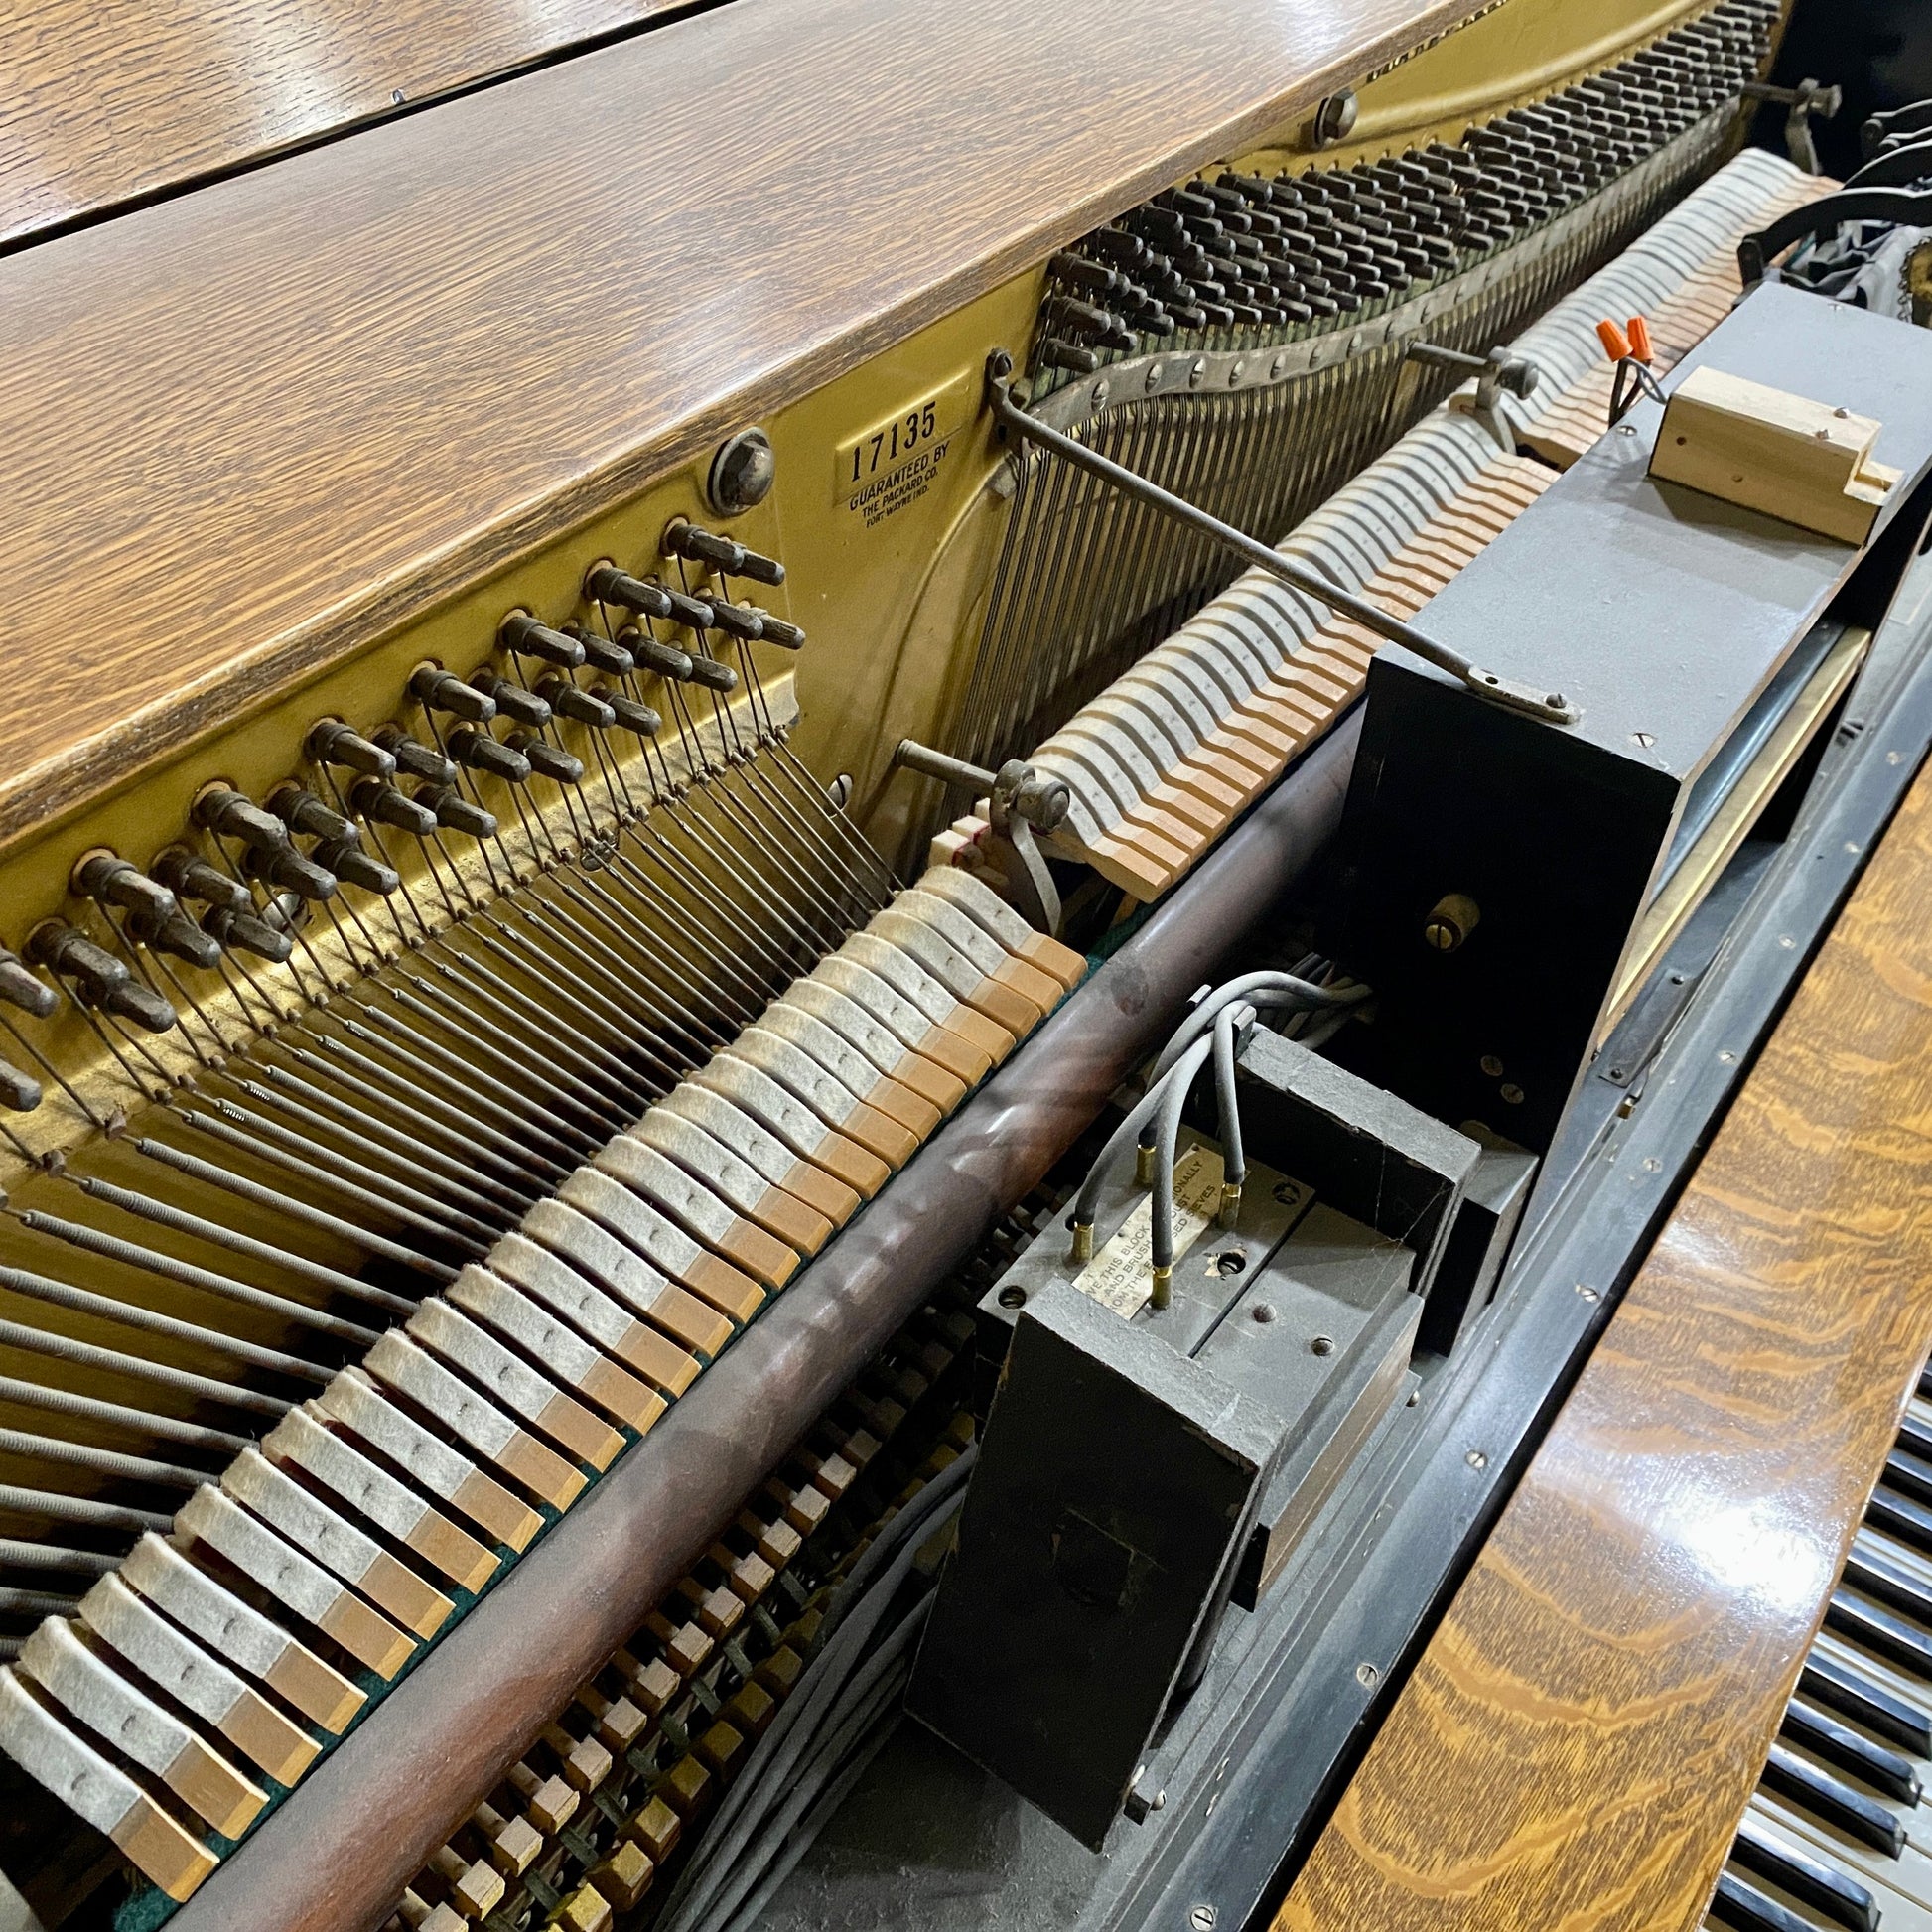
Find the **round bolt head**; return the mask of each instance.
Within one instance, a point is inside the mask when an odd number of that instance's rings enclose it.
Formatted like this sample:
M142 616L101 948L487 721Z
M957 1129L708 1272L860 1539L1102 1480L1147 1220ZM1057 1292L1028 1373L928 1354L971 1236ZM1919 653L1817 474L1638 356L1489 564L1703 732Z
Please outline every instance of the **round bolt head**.
M1379 1672L1373 1664L1365 1661L1357 1665L1355 1674L1358 1681L1364 1688L1373 1688L1379 1681Z
M707 484L707 494L713 509L722 516L737 516L762 503L769 494L775 479L775 459L769 439L761 429L754 427L729 438L715 453Z
M1314 144L1318 147L1328 147L1346 139L1355 127L1359 112L1358 98L1353 90L1345 88L1321 101L1316 109L1312 125Z

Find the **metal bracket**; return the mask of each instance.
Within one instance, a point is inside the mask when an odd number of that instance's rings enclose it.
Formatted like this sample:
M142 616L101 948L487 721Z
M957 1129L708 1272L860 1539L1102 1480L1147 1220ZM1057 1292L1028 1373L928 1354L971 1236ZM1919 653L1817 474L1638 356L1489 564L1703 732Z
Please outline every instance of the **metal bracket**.
M1002 349L995 349L987 365L987 401L997 423L1024 440L1034 442L1160 512L1210 537L1251 564L1454 677L1479 698L1551 723L1569 725L1578 722L1582 712L1560 692L1544 692L1486 670L1369 601L1330 582L1326 578L1035 418L1014 401L1011 389L1013 359Z
M1761 82L1746 82L1741 90L1744 98L1787 106L1785 141L1789 160L1806 174L1815 177L1823 172L1809 122L1814 114L1827 121L1835 117L1844 101L1841 87L1834 85L1827 88L1814 78L1804 78L1794 89Z
M1494 347L1483 357L1422 341L1414 341L1406 346L1405 357L1421 364L1475 375L1476 386L1469 413L1494 439L1505 454L1514 456L1517 446L1516 432L1499 407L1505 391L1523 399L1535 392L1542 375L1536 362L1503 346Z
M1044 776L1023 760L1011 759L995 773L905 739L895 749L893 764L988 797L993 853L1005 872L1016 908L1037 928L1056 938L1063 914L1059 895L1033 833L1049 834L1064 822L1071 808L1071 790L1062 779Z

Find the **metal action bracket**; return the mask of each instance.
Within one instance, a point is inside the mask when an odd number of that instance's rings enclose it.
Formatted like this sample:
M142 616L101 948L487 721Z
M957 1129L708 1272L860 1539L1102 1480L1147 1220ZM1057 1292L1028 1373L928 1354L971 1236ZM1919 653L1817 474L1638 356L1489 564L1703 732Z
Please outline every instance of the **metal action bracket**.
M1033 833L1050 834L1065 820L1071 808L1071 791L1063 780L1042 775L1022 759L1010 759L995 773L905 739L895 749L894 764L988 797L993 848L1008 880L1017 909L1041 931L1057 937L1063 912L1058 892Z
M1420 364L1475 375L1476 386L1469 413L1493 437L1505 454L1515 455L1517 442L1515 430L1501 412L1500 403L1504 391L1523 399L1535 392L1542 374L1534 361L1503 346L1494 347L1483 357L1418 340L1407 345L1404 356Z
M1756 81L1746 83L1741 90L1744 98L1780 104L1788 108L1784 139L1790 161L1813 178L1824 173L1810 125L1812 115L1829 121L1838 114L1844 98L1840 86L1824 86L1814 78L1805 78L1795 87L1789 88Z
M1546 692L1486 670L1369 601L1339 587L1312 570L1033 417L1012 398L1012 358L997 348L987 362L987 400L997 423L1020 438L1035 443L1155 509L1210 537L1251 564L1457 679L1475 695L1491 703L1553 724L1574 725L1582 714L1561 692Z

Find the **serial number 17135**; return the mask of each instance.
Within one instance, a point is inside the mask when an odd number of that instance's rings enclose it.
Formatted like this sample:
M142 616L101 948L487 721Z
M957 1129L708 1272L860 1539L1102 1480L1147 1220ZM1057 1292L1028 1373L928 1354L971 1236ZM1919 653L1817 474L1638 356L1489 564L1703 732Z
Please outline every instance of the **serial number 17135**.
M937 397L918 405L853 445L850 451L850 468L844 481L853 486L896 467L901 458L909 455L939 434Z

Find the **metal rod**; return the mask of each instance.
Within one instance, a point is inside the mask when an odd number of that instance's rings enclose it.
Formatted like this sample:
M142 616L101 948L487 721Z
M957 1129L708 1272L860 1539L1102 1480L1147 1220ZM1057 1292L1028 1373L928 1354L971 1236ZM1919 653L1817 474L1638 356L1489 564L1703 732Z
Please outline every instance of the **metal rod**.
M988 397L995 420L1022 438L1038 443L1071 464L1242 556L1247 562L1458 679L1477 696L1553 723L1574 724L1582 713L1559 692L1543 693L1479 667L1452 649L1322 576L1032 416L1012 401L1009 357L997 350L989 362Z

